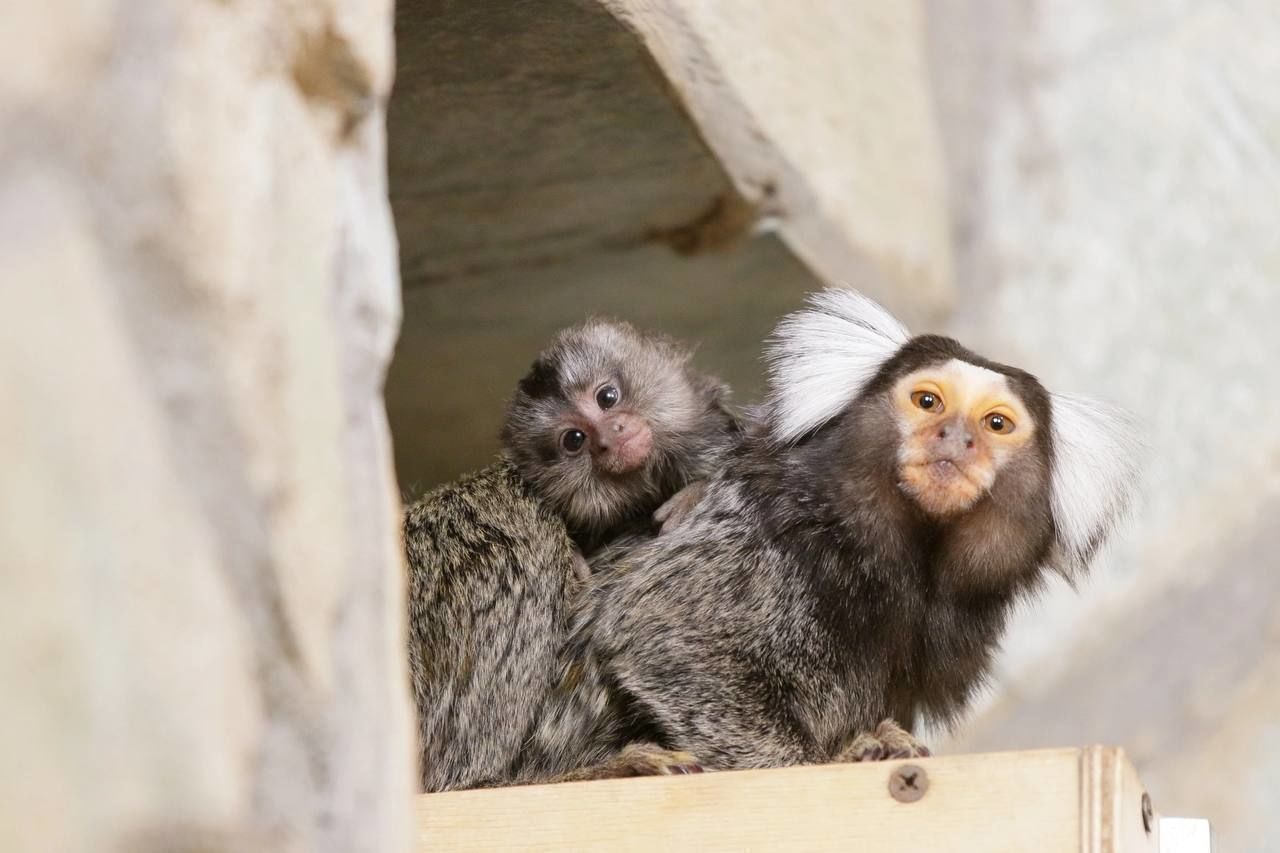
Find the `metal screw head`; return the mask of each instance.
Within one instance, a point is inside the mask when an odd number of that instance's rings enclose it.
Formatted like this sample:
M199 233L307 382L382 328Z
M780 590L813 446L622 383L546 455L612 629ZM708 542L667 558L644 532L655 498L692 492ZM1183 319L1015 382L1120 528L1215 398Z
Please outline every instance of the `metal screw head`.
M908 764L897 767L890 776L888 784L889 792L894 799L903 803L909 803L914 802L922 798L928 790L928 778L924 769L918 766Z
M1151 800L1148 793L1144 792L1141 801L1141 813L1144 830L1148 834L1152 833L1153 817L1153 808Z

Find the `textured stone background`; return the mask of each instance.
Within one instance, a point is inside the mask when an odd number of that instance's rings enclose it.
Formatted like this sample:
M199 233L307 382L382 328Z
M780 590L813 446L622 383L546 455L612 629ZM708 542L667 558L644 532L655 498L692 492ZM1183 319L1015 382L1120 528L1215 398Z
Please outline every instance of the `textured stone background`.
M1060 588L1026 611L1007 640L1000 684L987 711L959 731L951 749L998 749L1102 741L1127 747L1161 811L1213 818L1221 850L1280 850L1275 804L1280 801L1280 560L1274 540L1280 525L1280 90L1280 10L1271 2L995 2L976 17L970 3L938 0L929 4L928 29L951 184L958 271L957 333L989 352L1030 368L1058 388L1103 394L1133 409L1145 420L1153 445L1140 507L1132 524L1079 595Z
M400 315L394 236L386 195L382 102L391 84L391 8L383 0L258 4L69 0L4 6L0 42L0 467L0 851L75 851L407 851L411 845L412 745L402 637L402 575L394 478L381 387Z
M386 387L388 412L396 437L396 465L403 486L411 493L485 464L496 451L497 422L515 381L554 331L594 313L612 313L702 344L695 360L731 383L743 400L759 393L759 343L774 323L827 275L853 280L907 316L937 316L951 296L944 164L933 114L919 3L811 2L797 15L780 4L756 4L750 14L724 15L716 2L401 0L396 7L397 79L388 114L390 192L400 238L406 320Z

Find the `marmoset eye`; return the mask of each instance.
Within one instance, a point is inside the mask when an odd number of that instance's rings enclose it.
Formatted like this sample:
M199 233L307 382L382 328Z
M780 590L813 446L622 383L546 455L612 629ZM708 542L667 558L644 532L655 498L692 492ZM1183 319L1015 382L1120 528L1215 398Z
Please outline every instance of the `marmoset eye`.
M620 392L614 385L605 385L597 391L596 397L596 401L601 410L606 410L611 408L619 402L620 398Z
M568 453L575 453L581 450L585 443L587 436L583 431L576 429L570 429L563 433L561 439L561 445Z

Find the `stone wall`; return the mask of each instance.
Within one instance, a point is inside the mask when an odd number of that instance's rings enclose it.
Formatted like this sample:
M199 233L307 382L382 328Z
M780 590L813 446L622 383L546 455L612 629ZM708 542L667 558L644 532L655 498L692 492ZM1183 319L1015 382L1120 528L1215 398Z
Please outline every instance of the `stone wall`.
M930 92L920 2L813 1L798 12L787 3L757 3L728 16L717 2L594 0L399 0L396 10L397 82L388 117L391 198L401 238L405 323L386 391L401 483L413 494L491 461L505 401L536 353L556 331L593 313L616 315L699 344L697 363L732 384L739 401L751 401L761 390L760 343L780 317L828 280L852 281L913 323L946 315L953 297L943 157Z
M718 17L712 4L404 0L398 9L405 88L393 112L395 186L412 317L400 346L397 444L407 480L439 481L487 459L502 397L541 339L593 309L707 342L698 357L751 396L759 338L820 279L878 280L883 299L1067 390L1110 396L1145 418L1154 448L1140 510L1081 593L1055 588L1014 627L987 707L956 733L950 751L1112 742L1128 748L1162 811L1212 817L1225 848L1267 850L1280 844L1267 816L1280 792L1280 567L1272 545L1280 506L1280 361L1279 98L1280 22L1267 0L1161 4L1001 0L989 3L831 4L816 18ZM410 847L411 729L403 663L396 488L381 388L402 310L382 136L393 54L390 0L255 4L65 0L11 5L0 43L0 515L0 850L406 850Z
M6 72L0 76L0 539L0 847L7 851L408 850L411 840L412 749L403 658L398 509L380 385L400 321L395 241L386 194L382 110L392 76L390 0L255 4L71 0L11 6L0 32Z
M1267 0L1233 3L994 2L978 18L968 3L937 0L927 5L934 78L950 170L960 299L952 328L987 351L1037 372L1056 388L1107 396L1141 416L1152 445L1141 502L1132 522L1079 593L1060 587L1026 609L1007 641L1000 682L987 712L961 729L950 750L983 750L1103 742L1125 745L1161 811L1212 818L1222 850L1280 849L1280 828L1272 816L1280 790L1280 568L1274 540L1280 513L1280 338L1275 319L1280 313L1280 91L1271 83L1280 71L1280 18Z

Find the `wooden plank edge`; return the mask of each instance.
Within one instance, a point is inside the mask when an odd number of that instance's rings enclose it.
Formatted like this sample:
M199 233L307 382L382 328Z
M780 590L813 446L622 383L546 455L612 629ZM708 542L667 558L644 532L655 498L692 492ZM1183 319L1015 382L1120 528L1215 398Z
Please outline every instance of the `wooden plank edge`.
M419 849L490 849L514 845L532 849L645 849L656 843L693 843L701 849L738 849L743 843L759 849L837 849L850 845L940 844L953 850L1018 850L1034 840L1038 850L1136 853L1158 850L1157 833L1143 830L1141 813L1143 789L1122 750L1110 747L944 756L920 760L709 773L699 776L628 779L423 795L418 801ZM895 769L909 763L920 766L931 781L927 794L917 802L894 801L888 784Z

